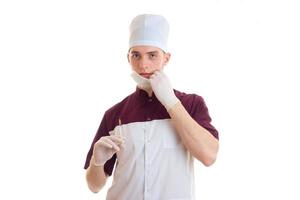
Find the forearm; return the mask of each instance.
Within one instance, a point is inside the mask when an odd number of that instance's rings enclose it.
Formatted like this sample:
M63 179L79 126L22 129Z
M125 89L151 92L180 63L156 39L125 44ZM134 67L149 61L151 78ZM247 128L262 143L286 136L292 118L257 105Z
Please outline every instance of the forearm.
M210 133L204 128L197 123L189 114L180 102L179 102L168 111L172 122L185 147L189 150L192 155L200 161L206 166L213 164L216 159L219 144L217 139Z
M101 188L105 185L106 181L107 178L105 173L104 170L103 166L96 166L92 164L93 160L93 158L92 157L90 165L87 170L86 173L86 178L88 186L91 191L95 193L99 192Z

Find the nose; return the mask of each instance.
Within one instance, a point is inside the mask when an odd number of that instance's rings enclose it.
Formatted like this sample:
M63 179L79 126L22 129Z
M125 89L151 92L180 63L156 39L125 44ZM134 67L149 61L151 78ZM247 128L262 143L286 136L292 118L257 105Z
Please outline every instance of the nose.
M140 60L139 64L139 68L144 71L148 71L147 70L149 67L149 62L146 58L142 57Z

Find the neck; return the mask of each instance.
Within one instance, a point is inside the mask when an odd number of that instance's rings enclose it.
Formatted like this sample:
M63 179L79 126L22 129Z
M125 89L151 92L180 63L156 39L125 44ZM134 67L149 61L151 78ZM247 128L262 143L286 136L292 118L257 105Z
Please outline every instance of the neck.
M152 97L153 93L152 89L147 90L145 91L147 92L149 97Z
M146 91L149 97L152 97L153 93L153 92L152 88L139 88L142 90Z

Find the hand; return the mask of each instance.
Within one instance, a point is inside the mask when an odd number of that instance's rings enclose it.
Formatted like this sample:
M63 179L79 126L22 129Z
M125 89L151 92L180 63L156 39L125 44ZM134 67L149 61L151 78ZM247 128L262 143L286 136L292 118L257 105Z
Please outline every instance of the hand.
M173 107L179 100L175 95L173 89L169 80L167 76L161 71L155 71L155 72L150 78L150 83L153 91L160 102L164 105L167 110L167 111Z
M131 76L137 84L140 89L147 90L151 89L151 87L150 80L143 77L138 74L137 72L133 71L131 75Z
M104 165L108 159L109 160L116 152L120 151L121 146L123 145L125 141L123 137L119 135L113 135L109 136L105 136L100 138L94 145L94 149L92 159L92 164L96 166L104 166Z

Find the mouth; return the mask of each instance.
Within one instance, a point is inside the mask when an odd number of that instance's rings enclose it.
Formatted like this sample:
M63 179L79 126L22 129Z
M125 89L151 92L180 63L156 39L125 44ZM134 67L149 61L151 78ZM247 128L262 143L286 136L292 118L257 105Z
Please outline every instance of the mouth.
M149 79L150 77L153 73L142 73L138 74L145 78Z

